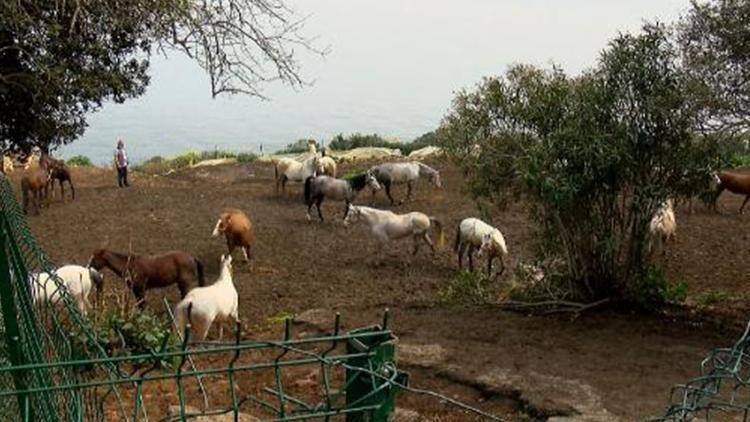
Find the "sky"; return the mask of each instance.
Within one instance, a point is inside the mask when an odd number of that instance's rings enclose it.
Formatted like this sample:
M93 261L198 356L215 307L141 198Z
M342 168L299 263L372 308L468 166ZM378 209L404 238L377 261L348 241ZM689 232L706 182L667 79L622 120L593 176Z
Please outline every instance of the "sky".
M594 65L599 53L618 32L636 32L646 19L672 22L688 9L689 0L474 0L454 1L432 0L286 0L289 5L307 19L303 33L315 39L315 45L330 50L326 57L300 52L302 76L313 84L297 89L275 83L264 88L268 101L246 96L211 98L209 78L197 65L178 53L152 59L151 83L145 95L122 104L109 103L89 117L89 127L83 137L60 151L66 157L82 153L100 164L110 159L118 135L125 140L132 163L155 155L172 156L188 150L222 149L257 152L261 143L267 152L300 138L329 139L339 133L377 133L407 141L436 127L447 110L456 91L474 86L482 77L501 74L514 62L546 66L557 64L572 75Z

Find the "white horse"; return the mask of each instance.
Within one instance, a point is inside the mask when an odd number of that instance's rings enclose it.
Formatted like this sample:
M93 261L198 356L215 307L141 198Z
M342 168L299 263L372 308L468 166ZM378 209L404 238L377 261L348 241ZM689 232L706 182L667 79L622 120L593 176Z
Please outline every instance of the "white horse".
M420 162L414 161L412 162L390 162L374 166L370 170L379 182L384 186L386 194L393 206L395 202L390 193L390 188L392 184L407 184L407 193L406 200L410 200L414 182L423 176L428 177L433 185L438 188L442 187L440 175L438 171ZM372 191L372 201L374 201L376 190ZM400 203L404 203L403 199Z
M60 295L62 290L67 290L75 301L80 312L84 315L87 313L87 309L91 307L88 296L93 286L97 287L97 294L101 293L103 278L101 274L96 270L92 268L75 265L67 265L57 269L54 273L58 279L51 274L46 272L29 275L32 296L34 303L40 303L49 302L55 304L61 299Z
M276 191L278 192L280 184L284 192L287 181L304 182L309 176L314 176L322 171L320 164L319 157L315 155L301 162L291 158L282 158L277 161L275 167L275 171Z
M373 235L382 243L412 236L414 243L413 254L417 254L421 240L429 245L433 253L443 246L445 237L442 223L435 218L419 212L412 212L404 214L396 214L390 211L377 209L369 207L349 205L349 211L344 221L345 225L364 219L370 227ZM431 229L435 231L436 237L435 244L428 233Z
M462 259L464 254L468 248L469 268L473 272L473 254L475 250L479 250L478 257L481 257L486 254L488 258L487 275L490 276L492 271L492 261L496 258L500 259L501 268L497 275L498 276L502 274L504 270L504 258L508 253L507 247L502 233L496 228L477 218L467 218L462 220L458 227L454 249L458 255L458 268L462 269Z
M662 256L666 254L666 245L668 241L673 240L676 236L676 221L672 199L667 199L659 208L652 218L649 225L649 232L648 249L649 253L661 252Z
M320 174L326 175L335 178L337 177L337 165L335 161L331 157L327 156L322 156L319 160L321 170Z

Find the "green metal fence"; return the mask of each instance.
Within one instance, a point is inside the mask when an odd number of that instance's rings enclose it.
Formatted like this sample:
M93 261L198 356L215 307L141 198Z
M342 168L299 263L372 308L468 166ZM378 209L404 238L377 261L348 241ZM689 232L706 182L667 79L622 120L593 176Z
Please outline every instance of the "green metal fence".
M670 393L670 405L664 416L654 420L662 422L680 422L694 420L737 420L746 421L750 420L750 322L740 339L730 348L721 348L713 350L700 364L700 375L685 384L674 386Z
M396 368L394 337L387 325L387 312L382 324L342 334L339 316L332 321L331 332L321 336L294 338L288 319L280 341L241 339L239 323L231 341L193 343L187 335L178 343L164 341L160 347L145 353L110 356L88 317L81 315L64 289L58 303L33 304L28 274L43 271L54 271L54 267L32 236L8 180L0 176L0 323L0 421L183 420L202 415L230 415L235 420L311 420L390 421L395 405L395 394L408 383L408 376Z

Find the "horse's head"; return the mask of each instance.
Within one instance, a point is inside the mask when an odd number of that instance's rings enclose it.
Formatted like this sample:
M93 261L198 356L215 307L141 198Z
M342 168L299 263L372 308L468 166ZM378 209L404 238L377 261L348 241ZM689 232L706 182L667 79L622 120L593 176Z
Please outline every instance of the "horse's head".
M87 267L91 268L98 271L105 267L106 263L105 254L105 250L101 248L95 251L90 258Z
M227 255L222 255L220 259L220 264L222 269L222 273L225 270L231 272L232 268L232 258L231 254L225 254Z
M346 216L343 223L347 227L350 223L359 221L361 215L361 211L359 207L349 204L348 207Z
M381 189L382 188L376 177L374 175L370 169L366 173L366 183L371 189L376 190L376 191Z
M222 213L220 216L212 233L212 237L216 237L225 232L229 224L231 218L231 214L226 213Z
M494 247L494 242L492 237L492 233L485 233L481 238L481 245L478 251L477 255L480 259L486 254L491 251Z

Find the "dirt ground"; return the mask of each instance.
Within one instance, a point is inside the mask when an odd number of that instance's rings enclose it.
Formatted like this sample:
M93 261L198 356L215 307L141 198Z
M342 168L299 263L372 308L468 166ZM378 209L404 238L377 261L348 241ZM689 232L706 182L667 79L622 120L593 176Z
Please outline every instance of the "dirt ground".
M405 351L434 346L441 356L428 364L408 355L400 365L411 372L412 386L435 389L512 420L523 420L531 416L578 415L589 420L633 420L661 414L666 407L670 386L696 376L700 362L712 348L733 344L750 308L750 290L747 286L750 267L750 218L736 215L742 199L725 192L720 202L725 213L716 215L697 205L694 215L678 209L678 235L665 263L670 280L683 280L689 285L689 302L695 309L720 319L721 323L694 323L681 318L639 315L617 311L592 312L572 321L567 316L531 316L480 306L460 306L441 303L438 294L455 272L455 258L448 247L434 257L424 248L412 258L409 242L394 243L387 251L380 251L364 225L342 226L343 204L324 203L325 223L307 222L299 184L289 184L286 196L274 193L272 166L257 163L185 170L165 177L133 173L130 189L117 189L114 172L102 169L73 169L78 198L60 203L59 195L41 217L30 216L32 231L56 264L85 263L93 250L106 244L111 249L147 254L182 248L205 262L208 280L217 277L219 254L226 252L223 240L209 237L220 207L237 207L249 213L256 227L257 241L252 269L244 265L236 253L235 280L240 298L240 314L248 337L280 336L281 327L273 317L285 314L299 315L311 309L342 313L345 329L379 322L385 308L391 309L391 325ZM437 217L447 225L449 243L461 218L478 214L473 202L463 194L464 185L459 171L442 163L434 163L442 171L445 188L437 191L425 182L417 186L415 200L397 208L399 212L418 210ZM528 257L532 230L521 205L497 214L493 221L505 234L513 263ZM417 411L430 420L476 420L469 415L429 397L405 393L399 397L399 406ZM163 294L174 304L179 297L176 287L148 292L149 307L160 308ZM125 288L115 275L107 273L108 289ZM377 207L387 207L383 194L378 194ZM369 201L369 192L359 200ZM398 187L395 196L405 195Z

